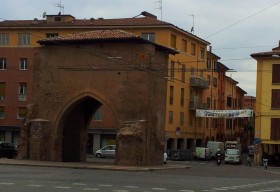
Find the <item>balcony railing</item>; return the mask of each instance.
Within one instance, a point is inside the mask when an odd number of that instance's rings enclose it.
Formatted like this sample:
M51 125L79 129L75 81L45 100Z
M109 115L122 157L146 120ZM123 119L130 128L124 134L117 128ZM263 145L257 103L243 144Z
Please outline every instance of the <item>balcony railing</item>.
M190 110L203 109L209 109L208 106L208 104L206 103L204 103L196 98L195 97L191 97L190 100L189 104L189 108Z
M190 85L191 87L195 87L205 89L209 88L209 83L208 79L204 79L201 77L195 76L191 76L190 79Z

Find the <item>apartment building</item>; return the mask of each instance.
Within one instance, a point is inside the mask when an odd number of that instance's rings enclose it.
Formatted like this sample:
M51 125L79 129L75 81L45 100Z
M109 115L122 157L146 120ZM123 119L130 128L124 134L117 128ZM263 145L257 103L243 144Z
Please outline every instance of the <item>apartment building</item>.
M280 153L280 131L279 127L280 121L280 60L280 40L279 45L270 51L250 54L252 55L250 56L257 60L257 74L256 97L255 126L255 137L254 141L255 145L255 161L258 165L261 161L262 154L267 154L271 156L271 161L275 160L276 155Z
M220 140L224 139L224 131L223 126L228 125L221 120L211 120L207 121L202 118L196 118L195 113L196 109L232 109L232 106L226 106L227 97L234 98L230 94L236 94L235 85L231 85L226 86L225 73L228 68L224 66L220 68L218 60L221 59L214 54L207 53L207 47L210 43L201 38L178 27L166 22L158 20L156 16L146 12L142 12L140 16L132 18L110 19L99 18L81 19L77 19L71 15L46 15L46 19L22 20L4 21L0 22L0 47L4 50L8 51L11 47L25 49L39 46L37 41L45 38L93 30L108 29L121 29L138 35L145 39L178 50L179 54L170 57L168 66L169 70L168 77L163 77L167 82L166 122L165 127L166 149L182 150L204 145L206 138L213 140ZM116 129L114 121L108 109L104 108L100 108L96 113L89 129L88 150L93 151L104 145L114 143ZM20 127L20 121L15 115L17 111L7 112L7 106L12 104L6 99L0 102L0 118L0 127L6 127L2 133L11 131L8 125L16 125ZM3 79L0 69L0 87L5 87L7 93L8 87L11 83L13 79ZM30 102L32 97L32 92L28 89L28 96L25 103L16 103L17 109ZM28 65L32 67L32 56L19 56L19 60L22 58L28 58ZM20 82L27 82L27 86L32 83L26 80L19 80L11 88L15 89ZM12 113L13 119L9 120L2 115ZM7 57L0 52L0 59ZM32 71L31 68L25 72L30 72L32 78ZM230 80L231 83L238 84L235 80ZM6 62L10 64L10 59L6 58ZM217 68L222 69L222 72L216 70ZM144 59L145 55L138 55ZM233 102L233 99L227 102ZM11 55L15 53L12 51Z
M31 47L11 47L5 48L1 46L0 49L0 140L10 142L17 143L19 136L20 128L27 112L26 110L26 106L32 98L32 83L33 71L32 73L33 65L33 59L34 49ZM0 40L2 36L3 38L3 34L0 34Z

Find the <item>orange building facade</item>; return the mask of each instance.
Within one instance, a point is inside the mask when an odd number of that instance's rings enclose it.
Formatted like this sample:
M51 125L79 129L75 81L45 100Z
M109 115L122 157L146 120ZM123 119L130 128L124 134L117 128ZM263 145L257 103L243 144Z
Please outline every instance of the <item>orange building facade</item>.
M226 120L220 119L207 120L203 118L196 118L195 113L195 109L234 109L237 102L237 96L236 81L225 75L228 68L219 62L220 57L206 50L210 43L200 38L169 23L159 20L154 16L146 12L142 12L143 17L116 19L77 19L70 15L47 15L45 20L26 20L6 21L0 22L0 49L1 47L0 58L7 61L7 69L0 69L0 99L4 94L4 99L0 100L0 127L2 139L17 143L15 138L14 140L6 133L11 132L9 126L17 126L17 134L21 124L21 119L17 118L16 114L22 113L22 117L26 111L21 108L32 101L32 90L28 89L26 100L19 102L17 96L18 87L21 82L26 83L28 88L32 86L32 47L38 47L37 41L49 37L66 35L71 33L84 32L92 30L109 29L121 29L138 35L145 39L178 50L179 54L170 57L168 66L169 70L168 77L163 77L167 82L166 121L165 126L166 150L170 149L179 150L192 149L196 146L205 146L208 140L214 140L237 139L235 132L240 129L238 123L230 123ZM115 124L110 114L110 110L101 107L96 113L91 124L88 141L89 141L88 148L89 153L93 152L97 149L105 145L115 143ZM12 71L9 67L11 62L16 66L22 58L28 58L28 70L22 71L15 67ZM16 51L11 51L11 47L14 47L25 50L31 55L20 55L16 58L11 58L12 55L16 54ZM116 62L126 62L116 57L110 58ZM236 125L237 128L231 129L231 125ZM10 110L10 105L14 105L13 110ZM16 81L9 78L13 75ZM147 57L144 55L139 55L139 57ZM110 53L107 54L109 59Z

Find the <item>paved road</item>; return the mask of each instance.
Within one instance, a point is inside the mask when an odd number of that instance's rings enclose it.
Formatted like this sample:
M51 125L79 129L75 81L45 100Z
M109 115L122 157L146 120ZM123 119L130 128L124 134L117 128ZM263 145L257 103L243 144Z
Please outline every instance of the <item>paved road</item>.
M44 192L78 192L83 191L116 192L155 192L159 191L178 192L185 192L202 191L206 192L223 191L253 192L276 191L280 191L280 170L277 168L269 168L268 172L260 167L247 167L243 165L222 165L218 167L214 161L196 161L174 162L169 161L168 164L180 164L193 166L191 169L181 169L154 171L131 172L127 171L95 170L65 168L43 167L21 166L14 166L0 165L0 192L25 192L29 191Z

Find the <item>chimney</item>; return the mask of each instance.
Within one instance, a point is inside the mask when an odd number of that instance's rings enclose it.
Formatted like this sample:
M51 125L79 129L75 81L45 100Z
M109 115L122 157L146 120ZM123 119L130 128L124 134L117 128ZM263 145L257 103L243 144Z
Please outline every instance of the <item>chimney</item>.
M141 12L141 16L142 14L143 16L152 18L157 19L157 16L154 15L146 11Z

